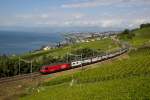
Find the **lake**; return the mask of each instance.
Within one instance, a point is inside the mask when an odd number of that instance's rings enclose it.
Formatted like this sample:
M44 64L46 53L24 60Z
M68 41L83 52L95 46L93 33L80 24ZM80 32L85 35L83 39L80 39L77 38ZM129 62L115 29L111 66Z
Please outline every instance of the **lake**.
M62 34L58 33L43 33L27 32L12 32L0 31L0 52L1 56L3 54L11 55L12 54L20 54L31 51L36 50L41 48L41 46L46 45L52 43L56 43L62 41L64 39Z

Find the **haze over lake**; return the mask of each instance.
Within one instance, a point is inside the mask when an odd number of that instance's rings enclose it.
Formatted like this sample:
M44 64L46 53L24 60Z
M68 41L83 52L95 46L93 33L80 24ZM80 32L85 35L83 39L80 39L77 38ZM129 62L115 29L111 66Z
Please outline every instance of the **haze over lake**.
M18 32L4 31L0 31L0 54L20 54L31 51L36 50L41 48L41 46L46 45L51 43L55 43L63 40L63 35L59 33L42 33L26 32Z

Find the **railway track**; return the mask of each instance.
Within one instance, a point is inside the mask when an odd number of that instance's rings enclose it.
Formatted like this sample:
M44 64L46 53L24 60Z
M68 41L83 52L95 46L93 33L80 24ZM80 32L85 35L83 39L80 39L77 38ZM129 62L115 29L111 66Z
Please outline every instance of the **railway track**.
M14 77L0 78L0 84L3 84L3 83L13 82L14 81L22 80L22 79L29 79L30 77L32 80L33 78L38 78L39 77L42 76L39 72L30 73L30 74L23 74L23 75L12 76ZM125 52L116 56L108 59L111 59L121 55L127 52ZM55 74L61 73L62 72L52 73L53 76L55 76ZM104 61L107 60L107 59L104 59ZM74 71L75 69L73 69ZM56 76L57 76L57 75Z
M106 63L104 62L108 63L106 62L116 58L118 59L119 58L123 55L127 53L128 52L125 52L112 58L106 59L95 63L89 64L85 66L83 67L85 68L79 67L73 68L68 70L62 71L55 73L51 73L49 77L49 75L50 74L44 75L48 77L45 78L45 82L53 80L55 78L59 77L63 75L70 75L68 74L72 75L72 73L74 73L78 71L92 69L97 67L91 66L88 65L93 65L97 63Z
M7 82L11 82L24 79L32 78L36 78L41 76L42 75L38 72L33 72L35 73L28 74L24 74L11 77L1 78L0 79L0 84L7 83Z

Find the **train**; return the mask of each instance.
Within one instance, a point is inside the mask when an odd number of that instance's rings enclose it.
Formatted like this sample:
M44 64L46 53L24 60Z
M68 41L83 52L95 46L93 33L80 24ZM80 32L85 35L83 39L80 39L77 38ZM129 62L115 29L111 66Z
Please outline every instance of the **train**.
M40 73L45 74L55 73L56 72L70 69L79 67L95 63L105 60L110 59L114 57L118 56L128 51L128 48L122 48L116 51L111 53L107 53L103 55L99 55L91 58L82 58L82 60L80 59L81 60L72 61L68 63L63 63L54 65L50 65L42 66L40 70Z

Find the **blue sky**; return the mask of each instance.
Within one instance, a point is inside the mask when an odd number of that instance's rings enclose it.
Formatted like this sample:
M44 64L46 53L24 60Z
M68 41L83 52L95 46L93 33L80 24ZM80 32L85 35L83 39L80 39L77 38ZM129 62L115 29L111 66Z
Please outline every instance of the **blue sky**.
M80 27L84 28L85 30L90 27L95 27L101 29L105 28L106 29L117 29L132 28L136 27L141 24L144 23L150 22L150 0L0 0L0 29L18 29L18 27L23 29L42 28L64 28L66 29Z

